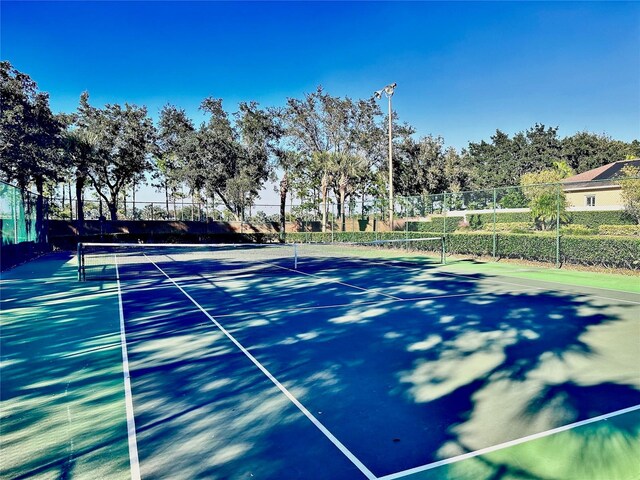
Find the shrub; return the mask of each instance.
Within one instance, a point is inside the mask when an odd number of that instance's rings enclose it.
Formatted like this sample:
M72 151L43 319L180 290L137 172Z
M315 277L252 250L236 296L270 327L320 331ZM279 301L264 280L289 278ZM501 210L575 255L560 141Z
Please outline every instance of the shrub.
M447 216L449 217L433 217L431 221L427 222L425 221L413 221L408 223L408 231L413 232L426 232L438 234L442 234L446 227L446 232L451 232L457 229L461 221L462 217Z
M571 225L562 226L560 230L562 235L592 235L598 232L594 229L586 226L587 225L573 224Z
M608 236L566 236L561 239L561 262L566 263L621 268L640 270L640 240L632 238Z
M635 224L635 220L624 211L581 211L579 212L570 212L569 223L575 223L584 225L590 228L597 228L601 225L622 225Z
M495 227L495 231L498 232L526 233L532 232L533 228L530 222L520 222L498 223L496 221ZM488 223L483 225L483 230L492 232L494 229L493 223Z
M615 235L636 236L640 236L640 225L600 225L597 230L597 233L601 235Z

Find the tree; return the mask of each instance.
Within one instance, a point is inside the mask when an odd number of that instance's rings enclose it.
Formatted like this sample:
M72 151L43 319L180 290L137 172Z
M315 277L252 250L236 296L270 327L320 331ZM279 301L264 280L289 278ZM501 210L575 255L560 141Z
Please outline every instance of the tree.
M98 195L105 200L110 213L111 220L117 220L119 195L127 185L131 185L146 171L151 167L148 156L152 149L155 134L155 130L151 120L148 116L146 108L128 104L123 107L117 104L107 104L102 110L89 105L89 96L86 92L81 95L78 120L78 126L95 137L96 154L92 156L87 173Z
M578 173L590 170L617 161L624 160L629 151L631 146L622 142L614 140L610 137L603 134L599 135L588 132L579 132L569 137L566 137L561 141L562 157L570 167Z
M323 229L327 228L328 191L333 190L338 200L338 213L342 216L346 199L359 188L364 192L375 180L373 173L376 163L384 158L385 142L384 130L379 120L382 114L380 108L372 99L355 102L349 98L332 97L319 86L315 92L308 94L302 99L288 99L283 115L289 146L301 157L305 158L304 169L300 176L307 184L298 183L300 190L310 190L318 192L321 207ZM346 163L357 160L357 168L347 167ZM342 166L341 172L335 171L338 165Z
M285 231L286 217L286 203L287 195L291 186L291 177L297 175L300 171L303 164L302 156L297 152L283 148L279 148L276 153L274 167L272 171L279 170L283 173L278 185L278 190L280 202L279 213L280 232L284 235Z
M282 149L279 143L286 131L280 121L279 111L272 109L260 109L257 102L240 102L239 110L235 115L235 125L239 135L243 156L248 160L241 175L249 183L243 186L239 191L250 192L252 197L257 196L258 190L276 165L293 166L286 160L295 160ZM284 203L281 196L281 233L285 232L284 211L285 193ZM230 186L234 187L234 181Z
M331 174L330 179L335 179L337 184L335 188L337 194L339 210L338 214L341 220L341 229L344 230L346 223L346 198L354 192L358 183L358 179L364 177L368 172L368 164L365 158L353 154L339 153L331 153L328 158L327 167Z
M234 115L235 126L223 108L221 99L206 98L199 107L209 115L209 120L205 123L192 135L188 136L188 142L182 149L186 162L182 177L192 192L198 193L204 190L209 198L214 199L219 198L228 210L240 221L243 217L246 206L251 205L268 176L270 166L269 162L280 134L279 128L268 111L260 109L255 102L240 104L238 112Z
M166 211L169 212L169 199L175 195L184 180L189 152L193 150L195 142L195 128L192 122L187 116L184 110L171 105L165 105L160 112L160 118L158 123L156 141L153 152L156 167L153 172L153 177L156 182L154 185L165 193L165 203Z
M632 217L640 224L640 168L639 168L628 165L621 170L625 178L620 181L621 193L625 210Z
M84 230L84 194L88 173L89 166L97 154L97 138L95 134L87 130L74 127L73 122L75 118L73 117L68 119L68 126L63 135L63 149L69 161L70 166L73 171L75 178L76 208L77 216L77 225L78 231L82 234Z
M8 61L1 61L0 66L0 128L0 172L6 181L16 182L22 190L26 190L29 185L34 183L38 193L36 205L36 232L41 233L44 219L44 187L47 180L56 181L64 167L65 158L61 153L61 141L64 124L62 117L54 115L50 110L48 94L39 91L36 83L27 75L18 71Z
M394 189L401 195L414 196L427 194L440 193L447 191L460 191L468 187L468 173L461 163L460 157L453 148L444 149L444 138L429 136L421 138L418 142L407 136L398 147L398 159L394 166L396 170L394 178Z
M535 225L537 229L544 230L551 230L557 221L566 222L566 197L560 183L561 180L572 175L574 173L565 162L554 162L553 168L544 170L534 173L527 173L522 176L521 183L525 197L529 200L530 213Z
M535 124L531 129L518 133L511 139L504 132L497 130L495 135L491 137L492 142L469 143L467 160L471 171L471 178L474 188L487 188L517 184L523 174L551 167L556 159L561 158L561 149L560 142L557 136L557 127L546 127L541 124Z

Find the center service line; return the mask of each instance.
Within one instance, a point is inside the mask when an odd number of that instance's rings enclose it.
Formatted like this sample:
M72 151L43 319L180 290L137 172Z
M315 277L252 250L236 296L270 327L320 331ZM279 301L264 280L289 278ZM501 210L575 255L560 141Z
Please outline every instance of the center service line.
M152 260L145 253L145 257L170 281L228 338L239 348L241 352L251 360L276 387L280 389L285 396L323 433L369 480L377 480L376 476L359 460L310 412L253 356L241 343L237 340L213 317L188 293L173 279Z

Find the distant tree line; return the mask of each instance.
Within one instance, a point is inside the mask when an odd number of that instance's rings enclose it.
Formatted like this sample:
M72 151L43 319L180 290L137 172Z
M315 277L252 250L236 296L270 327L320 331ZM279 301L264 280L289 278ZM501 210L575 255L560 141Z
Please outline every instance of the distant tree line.
M39 91L36 82L6 61L0 63L0 178L26 189L34 185L40 195L62 183L75 185L77 220L82 226L85 194L90 186L104 202L113 221L117 219L119 202L150 176L155 187L164 193L166 205L185 189L195 198L223 203L239 220L269 179L278 185L280 196L280 219L284 229L286 199L290 194L319 207L326 220L328 198L335 199L338 215L344 216L348 200L373 196L385 198L387 186L387 119L376 100L332 96L321 87L301 98L287 98L285 106L264 108L254 101L240 103L232 116L223 109L222 99L211 97L204 99L199 107L209 118L197 126L179 106L164 105L155 125L145 106L110 104L100 107L91 104L88 92L81 94L76 112L54 114L50 109L48 93ZM428 135L416 138L416 130L393 114L394 191L405 196L450 192L519 184L524 174L540 172L562 162L578 173L618 160L640 156L640 140L627 143L602 134L582 132L560 139L556 128L538 124L511 137L498 129L489 141L473 142L459 152L445 145L443 137ZM42 222L43 206L39 203L37 217Z

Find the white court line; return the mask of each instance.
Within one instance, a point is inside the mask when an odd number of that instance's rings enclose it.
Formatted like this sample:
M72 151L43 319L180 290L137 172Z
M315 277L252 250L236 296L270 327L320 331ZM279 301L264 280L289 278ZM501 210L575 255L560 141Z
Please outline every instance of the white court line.
M368 289L336 280L318 275L308 273L298 270L266 262L261 262L269 265L275 267L296 273L316 278L333 283L339 284L345 286L363 291L370 293L381 295L396 300L403 300L402 298L392 295L384 293L374 290Z
M310 412L259 362L256 358L190 295L152 260L145 253L145 257L195 305L224 335L236 345L241 352L246 355L279 390L317 427L368 479L375 480L378 478L354 455Z
M445 465L454 463L481 455L500 450L565 431L610 418L635 411L640 410L640 404L630 407L588 419L576 422L546 431L531 435L478 450L421 466L388 475L379 478L378 480L393 480L401 478Z
M550 289L546 287L539 287L532 285L524 285L512 282L500 280L491 275L489 279L494 282L514 286L518 286L524 288L549 291ZM587 293L577 293L569 291L569 293L576 295L586 295L595 298L633 304L640 305L640 302L636 301L609 297L598 295L594 295ZM472 274L460 274L445 272L438 272L441 274L449 276L466 278L478 281ZM598 290L607 290L622 293L628 293L635 295L633 292L626 292L615 290L605 289L601 289L598 287L594 287L571 285L571 287L584 288L592 288ZM564 283L544 280L531 279L534 281L538 281L546 283L550 283L557 285L568 286Z
M135 422L134 415L131 386L128 357L126 341L121 286L118 265L117 256L114 255L115 262L116 276L119 304L120 330L122 356L125 396L126 415L131 477L132 480L140 480L140 470L137 446Z
M389 267L400 268L423 269L423 265L416 263L417 264L405 265L411 261L399 259L400 265L386 262L376 262L369 259L352 257L353 260L369 263L376 265L383 265ZM549 290L549 288L543 287L536 287L532 285L523 285L520 283L509 282L504 280L498 280L495 274L485 274L482 275L489 275L489 280L506 285L511 285L526 288L532 288L536 290ZM631 303L635 305L640 305L640 302L618 298L613 298L597 295L585 294L591 297L606 300L610 300L617 302ZM573 287L578 287L591 288L597 290L605 290L610 292L625 293L629 293L633 295L638 295L634 292L628 292L621 290L615 290L611 288L597 287L591 287L580 285L570 285ZM477 280L472 274L468 274L445 272L438 270L438 274L446 275L452 277L459 277ZM566 287L567 283L557 282L550 280L544 280L530 279L538 282L551 283L555 285L562 285ZM502 276L507 276L505 275L496 274Z
M387 300L386 299L355 302L351 302L340 304L323 305L304 307L298 307L287 309L281 309L261 311L256 311L252 310L251 313L262 315L266 315L284 313L290 313L328 309L347 307L374 305L408 302L415 302L436 299L458 297L467 297L491 295L496 295L492 293L464 293L462 294L445 294L419 297L403 298ZM248 312L242 312L216 315L217 318L224 318L240 316L246 316Z
M487 274L489 281L512 286L517 286L528 289L545 290L551 289L544 287L538 287L531 285L524 285L517 283L497 279L497 276L507 276L498 274ZM414 269L424 269L421 265L401 265L384 262L376 262L365 259L352 258L355 260L397 268ZM607 300L640 305L640 302L636 301L609 297L599 295L585 294L591 297ZM472 274L463 274L447 272L439 270L436 273L448 276L472 279L478 281ZM574 285L570 287L585 288L615 292L619 293L636 295L636 292L629 292L605 288ZM565 283L548 280L542 280L532 279L530 280L557 285L568 286ZM403 261L407 264L412 262Z

